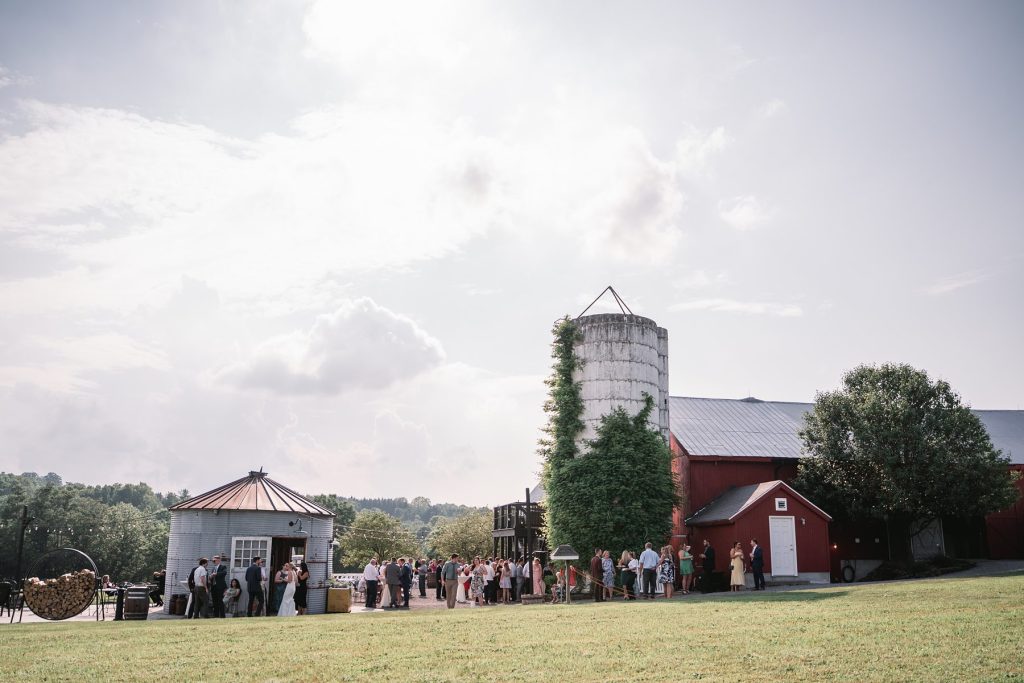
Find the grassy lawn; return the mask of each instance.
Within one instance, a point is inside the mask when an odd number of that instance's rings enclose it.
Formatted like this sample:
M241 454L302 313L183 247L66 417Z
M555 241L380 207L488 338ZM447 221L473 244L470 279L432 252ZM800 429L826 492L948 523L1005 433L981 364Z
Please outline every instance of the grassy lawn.
M153 681L287 680L297 682L410 678L433 681L729 681L1024 681L1024 576L935 580L763 594L724 595L675 601L446 610L283 619L41 624L0 627L0 673L4 680Z

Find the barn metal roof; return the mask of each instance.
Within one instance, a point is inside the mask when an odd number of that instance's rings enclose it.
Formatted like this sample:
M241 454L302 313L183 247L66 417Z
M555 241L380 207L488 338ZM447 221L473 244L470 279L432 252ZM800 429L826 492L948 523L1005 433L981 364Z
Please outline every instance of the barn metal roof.
M799 432L803 425L803 414L813 409L813 403L802 403L763 401L754 398L738 399L722 399L687 397L670 397L670 428L673 435L690 455L779 457L784 458L802 458ZM1015 464L1024 464L1024 410L972 410L985 426L995 447L1000 450Z
M731 488L699 510L684 522L689 526L699 526L728 523L733 521L759 500L777 489L781 488L794 497L798 498L827 520L831 520L830 516L808 500L787 484L780 480L775 480L747 486Z
M179 503L168 508L173 511L184 510L241 510L291 512L310 515L334 516L333 512L310 501L296 492L268 478L266 473L259 471L249 471L249 475Z
M767 402L748 399L741 400L682 397L671 397L669 411L671 432L690 455L739 456L752 456L786 458L800 458L802 444L798 434L800 425L784 411Z

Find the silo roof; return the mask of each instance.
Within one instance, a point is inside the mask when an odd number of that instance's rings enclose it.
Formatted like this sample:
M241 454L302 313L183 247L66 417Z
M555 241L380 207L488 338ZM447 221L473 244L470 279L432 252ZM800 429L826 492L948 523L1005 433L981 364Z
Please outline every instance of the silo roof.
M191 510L244 510L290 512L313 515L335 516L333 512L316 504L294 491L268 478L267 473L252 471L246 476L184 501L170 507L170 511Z

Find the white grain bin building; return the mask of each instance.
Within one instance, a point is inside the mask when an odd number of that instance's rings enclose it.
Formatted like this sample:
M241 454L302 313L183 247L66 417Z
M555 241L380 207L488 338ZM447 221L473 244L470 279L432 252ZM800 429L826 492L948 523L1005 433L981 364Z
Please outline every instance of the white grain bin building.
M584 315L575 320L583 338L575 346L576 356L584 363L573 376L581 385L581 395L584 405L582 420L585 426L581 440L594 439L601 418L620 406L632 415L636 415L644 406L644 392L654 398L655 408L650 417L650 425L660 431L667 444L669 437L668 373L668 331L658 326L653 320L628 313Z
M290 489L272 480L262 470L172 506L166 570L165 614L169 611L171 594L188 593L183 583L200 557L212 558L213 554L228 558L228 580L238 578L243 590L240 605L247 605L245 572L253 556L263 557L269 573L296 556L302 556L309 566L308 597L308 613L313 614L326 612L326 592L324 583L329 577L331 568L334 514Z

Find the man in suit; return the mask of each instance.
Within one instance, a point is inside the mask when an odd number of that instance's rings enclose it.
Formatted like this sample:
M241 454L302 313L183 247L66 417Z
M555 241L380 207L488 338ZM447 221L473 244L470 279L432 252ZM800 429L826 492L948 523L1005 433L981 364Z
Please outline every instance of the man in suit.
M417 566L415 567L419 590L419 598L426 598L426 585L428 569L428 565L425 559L421 559L417 561Z
M250 617L254 615L254 603L258 603L255 613L257 617L263 612L265 600L263 594L261 561L261 557L252 557L252 563L247 569L245 574L246 588L249 597L248 599L247 616Z
M715 567L715 552L708 539L703 539L704 552L699 556L703 561L703 570L701 579L701 589L703 593L708 593L712 591L712 578Z
M595 554L590 561L589 567L594 594L594 598L595 602L604 601L604 590L600 583L603 579L602 556L602 549L595 549Z
M436 591L436 600L439 601L447 597L445 591L445 585L442 576L443 568L446 563L442 562L441 558L437 558L435 565Z
M763 570L764 566L763 550L759 544L757 539L752 539L750 542L752 548L751 553L751 565L754 581L754 590L765 590L765 582Z
M399 566L400 582L403 594L403 599L401 607L405 609L409 609L409 603L413 577L412 574L412 568L405 558L399 558Z
M214 555L212 561L214 566L209 569L209 579L211 597L213 604L213 616L217 618L225 618L225 612L223 598L227 588L227 569L226 565L222 563L222 559L220 555Z
M385 578L390 595L390 608L397 609L401 584L401 572L396 558L391 558L391 561L385 569Z

